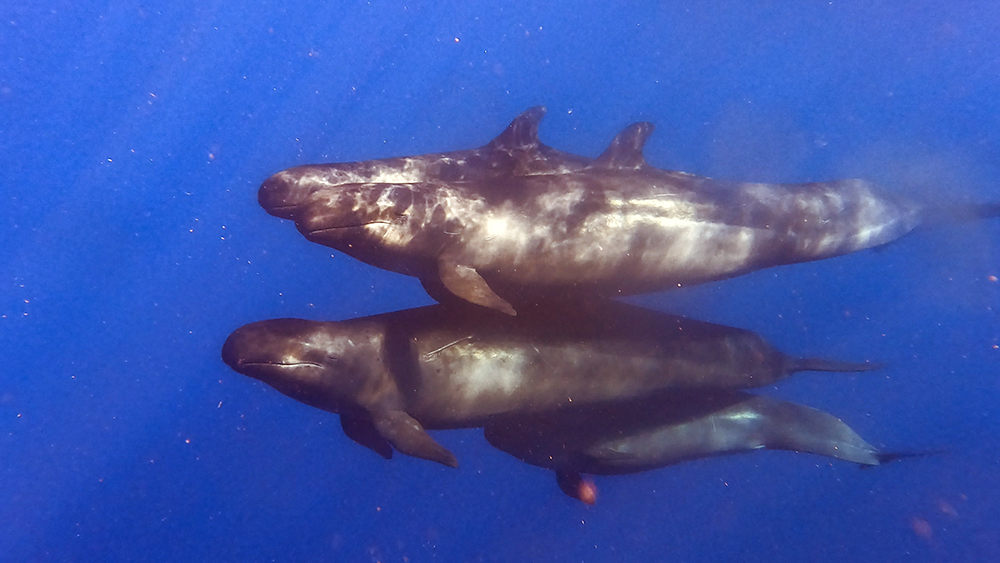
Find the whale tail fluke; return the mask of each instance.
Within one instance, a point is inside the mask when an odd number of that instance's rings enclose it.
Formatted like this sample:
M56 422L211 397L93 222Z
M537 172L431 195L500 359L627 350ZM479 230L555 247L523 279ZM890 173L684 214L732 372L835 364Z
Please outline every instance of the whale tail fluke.
M788 374L804 371L837 372L864 372L878 370L884 368L885 364L877 362L850 362L817 358L789 358L786 368Z
M1000 217L1000 203L988 203L984 204L979 204L972 206L971 212L976 219L988 219Z
M885 452L877 454L879 464L885 464L905 459L927 457L947 453L947 450L928 450L930 451L910 452ZM873 466L862 466L864 470Z
M858 469L867 470L882 465L905 459L918 458L944 454L948 450L933 450L913 452L884 452L875 454L879 465L871 464L860 464Z
M1000 218L1000 203L979 203L977 204L953 204L928 207L923 214L923 225L932 226L968 222L989 219Z

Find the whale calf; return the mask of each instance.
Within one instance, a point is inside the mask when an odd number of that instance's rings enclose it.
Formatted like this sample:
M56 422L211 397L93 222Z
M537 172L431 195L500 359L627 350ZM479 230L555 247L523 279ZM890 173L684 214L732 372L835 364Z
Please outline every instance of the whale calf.
M424 430L483 426L495 415L546 411L562 407L639 398L667 389L744 389L769 385L799 371L869 371L880 365L791 357L778 351L753 332L660 313L611 301L597 301L576 312L556 308L513 317L477 307L439 305L338 322L322 322L297 319L273 319L242 326L229 336L222 349L222 359L235 371L262 381L290 397L311 406L341 415L343 429L350 438L387 458L392 455L390 445L400 452L451 466L458 465L454 455L431 438Z
M457 298L514 315L524 304L584 296L619 296L657 291L732 277L768 267L824 259L888 243L908 233L927 218L922 206L857 179L797 184L726 182L647 165L641 149L654 128L650 123L634 123L620 132L601 156L592 159L558 151L539 142L537 130L545 109L533 107L514 120L504 133L480 149L362 162L298 166L272 175L259 188L258 201L270 214L293 221L307 239L334 248L372 265L416 277L438 302ZM960 213L961 217L997 217L1000 206L983 204Z
M801 405L737 391L688 390L670 392L637 400L601 405L587 405L539 413L523 413L495 418L486 425L484 434L491 445L527 463L555 471L560 488L568 495L592 505L597 491L580 474L612 475L640 472L702 458L766 449L812 453L871 467L895 459L901 454L883 453L863 439L842 421L827 413Z

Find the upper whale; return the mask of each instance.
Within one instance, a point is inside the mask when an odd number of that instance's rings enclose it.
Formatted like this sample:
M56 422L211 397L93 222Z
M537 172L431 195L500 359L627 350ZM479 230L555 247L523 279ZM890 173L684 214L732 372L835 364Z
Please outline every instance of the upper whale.
M272 215L293 220L307 239L339 250L372 265L419 278L432 297L442 301L458 298L512 314L528 303L593 296L629 295L722 279L773 266L821 259L887 243L911 231L922 219L921 205L884 193L862 180L791 184L722 182L681 172L656 169L645 162L642 149L654 126L648 123L633 123L618 134L602 155L593 159L558 151L539 142L538 125L545 109L533 107L516 118L504 132L483 147L471 150L357 162L299 166L276 173L260 186L258 201Z

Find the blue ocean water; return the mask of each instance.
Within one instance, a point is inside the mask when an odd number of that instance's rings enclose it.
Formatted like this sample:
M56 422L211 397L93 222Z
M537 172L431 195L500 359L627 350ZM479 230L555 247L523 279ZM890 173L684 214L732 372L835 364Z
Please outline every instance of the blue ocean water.
M754 330L786 352L888 362L886 370L862 375L802 374L762 392L830 411L879 448L943 453L863 471L850 464L789 452L765 452L699 461L632 476L598 477L599 501L591 508L562 495L550 474L490 448L477 429L434 433L463 463L456 470L400 455L388 462L344 437L336 416L301 405L223 365L218 352L230 330L272 316L337 320L431 303L415 280L373 268L303 239L290 223L267 215L256 203L256 188L271 173L289 166L471 148L486 143L528 106L546 105L541 140L558 149L595 157L625 124L642 120L658 125L645 154L654 166L735 180L794 182L860 177L927 201L1000 201L1000 44L995 37L1000 8L991 2L662 3L375 2L314 5L178 1L164 8L133 2L38 2L0 7L0 219L0 456L0 559L8 561L177 560L511 561L754 560L983 561L1000 555L1000 316L1000 220L926 229L876 251L759 272L739 279L632 299L645 306Z

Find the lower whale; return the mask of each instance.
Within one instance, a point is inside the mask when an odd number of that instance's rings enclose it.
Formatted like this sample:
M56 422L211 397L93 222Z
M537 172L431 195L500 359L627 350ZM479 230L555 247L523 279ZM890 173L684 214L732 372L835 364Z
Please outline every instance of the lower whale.
M596 488L582 477L581 473L604 475L636 473L702 458L753 451L758 449L787 450L821 455L870 467L895 459L900 455L880 452L839 419L816 409L767 397L740 392L714 391L674 391L660 396L612 404L583 406L542 413L520 414L496 418L485 426L485 437L491 445L529 464L555 471L560 488L568 495L591 504L596 500Z
M321 322L296 319L275 319L245 325L232 333L223 345L222 358L233 370L264 382L288 396L313 407L340 414L346 435L388 459L393 447L403 453L455 467L455 455L433 440L424 430L483 426L494 416L509 413L543 412L562 407L634 399L667 389L743 389L769 385L799 371L869 371L879 365L792 357L781 353L753 332L663 314L611 301L598 301L577 312L555 309L513 317L475 307L440 305L338 322Z
M599 158L589 159L553 150L538 142L537 125L544 112L536 108L521 115L486 151L493 161L506 163L491 174L482 173L480 159L454 156L446 159L458 172L442 173L440 154L405 158L407 173L372 173L390 166L381 162L301 166L274 174L261 185L257 198L269 213L292 220L308 240L336 249L377 267L417 277L436 300L460 299L513 314L526 304L592 295L617 296L644 293L728 278L771 267L833 257L892 242L926 221L998 216L1000 205L984 205L952 212L932 209L882 191L862 179L796 184L727 182L649 166L641 150L654 126L639 122L624 129Z

